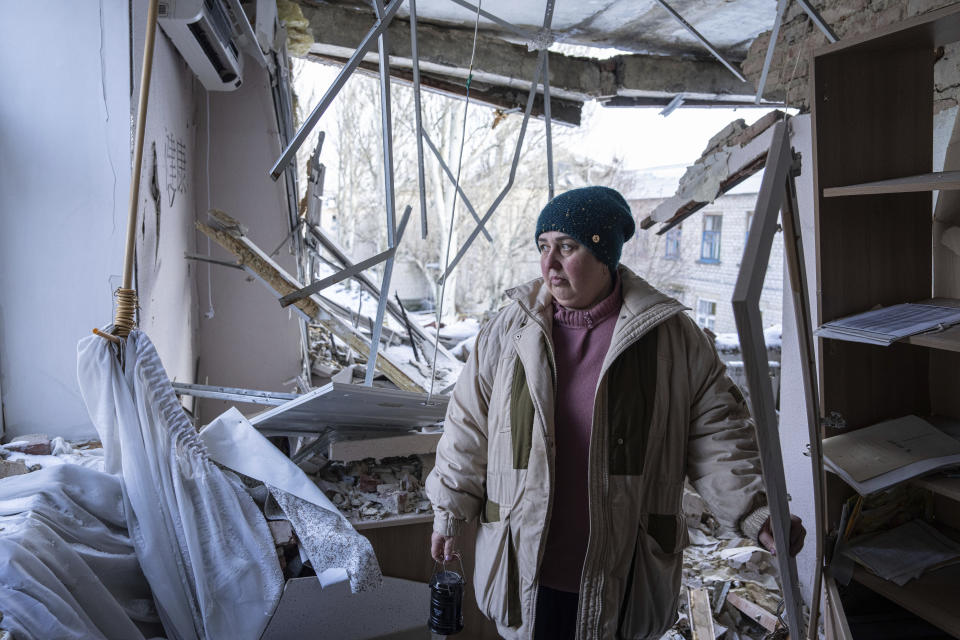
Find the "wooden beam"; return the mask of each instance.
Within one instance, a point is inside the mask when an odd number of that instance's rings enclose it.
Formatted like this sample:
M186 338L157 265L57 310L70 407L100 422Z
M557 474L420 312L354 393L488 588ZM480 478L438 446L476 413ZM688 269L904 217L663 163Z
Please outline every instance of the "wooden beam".
M768 631L772 632L778 627L778 620L776 615L768 611L762 607L731 590L727 596L727 601L748 617L759 624Z
M693 640L715 640L715 634L713 616L708 591L704 588L688 588L689 622Z
M278 298L301 289L302 285L297 280L287 273L268 256L235 228L228 230L215 229L197 220L196 228L225 249L237 257L241 266L264 283ZM370 346L366 339L348 324L341 321L329 310L323 306L316 295L295 301L292 305L311 320L316 322L360 354L369 354ZM426 390L407 375L398 364L393 362L380 351L377 356L377 367L395 384L400 388L408 391L425 392ZM220 211L219 216L230 216Z

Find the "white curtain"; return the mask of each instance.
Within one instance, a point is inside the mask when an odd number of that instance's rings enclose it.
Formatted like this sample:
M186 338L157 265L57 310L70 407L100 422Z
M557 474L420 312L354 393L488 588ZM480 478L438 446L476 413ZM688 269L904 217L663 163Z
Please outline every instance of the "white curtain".
M168 637L178 639L242 640L259 638L279 599L284 584L272 539L264 517L235 475L220 469L209 458L204 445L179 404L154 347L145 334L134 330L121 348L97 336L86 337L78 344L78 374L81 391L92 421L98 431L105 450L106 472L121 476L126 520L136 553L151 588Z

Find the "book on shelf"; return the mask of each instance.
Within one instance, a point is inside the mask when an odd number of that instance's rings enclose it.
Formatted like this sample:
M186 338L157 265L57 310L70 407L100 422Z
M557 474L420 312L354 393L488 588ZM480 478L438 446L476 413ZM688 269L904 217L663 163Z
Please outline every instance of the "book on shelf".
M824 439L822 444L825 467L840 477L862 496L885 489L902 482L948 467L960 465L960 441L937 428L929 422L915 415L906 416Z
M960 322L960 308L922 303L904 303L869 311L824 323L814 334L819 337L867 343L886 346L898 340L914 335L931 331L943 330Z

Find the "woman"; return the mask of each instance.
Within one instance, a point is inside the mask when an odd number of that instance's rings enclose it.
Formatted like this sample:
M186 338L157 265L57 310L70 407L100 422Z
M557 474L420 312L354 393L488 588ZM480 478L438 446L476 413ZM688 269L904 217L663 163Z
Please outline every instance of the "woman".
M675 620L686 532L680 504L687 476L721 522L747 535L773 547L754 431L743 396L727 376L711 342L683 311L684 307L618 264L623 243L633 235L635 226L629 206L617 190L590 186L561 194L548 203L538 218L535 236L543 277L506 292L512 301L484 328L452 394L434 468L426 484L436 514L430 553L440 562L453 556L463 524L479 517L474 582L479 609L494 620L504 638L658 638ZM791 533L791 553L799 551L804 531L796 518Z

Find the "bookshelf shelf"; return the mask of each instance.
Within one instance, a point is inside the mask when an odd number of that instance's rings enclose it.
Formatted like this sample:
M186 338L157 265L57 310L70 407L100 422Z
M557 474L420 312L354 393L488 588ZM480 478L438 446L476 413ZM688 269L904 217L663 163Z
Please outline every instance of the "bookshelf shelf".
M960 171L933 172L934 143L933 108L934 71L930 53L938 46L960 39L960 2L862 35L844 39L815 52L812 64L813 95L811 103L817 247L818 324L901 302L929 301L932 290L945 297L944 306L958 306L960 283L937 251L931 206L932 191L960 190ZM913 335L881 347L840 338L823 340L818 366L821 416L838 413L855 430L907 415L936 416L960 421L960 325L940 331ZM930 572L900 587L858 567L853 579L934 624L952 636L960 639L960 608L957 604L960 564ZM931 509L934 522L960 525L960 479L932 476L909 481L936 494ZM827 478L825 530L837 527L849 489L841 478ZM828 603L829 614L836 621L844 619L842 600ZM883 603L871 603L871 613L882 611Z
M920 334L905 339L902 341L911 344L946 351L960 352L960 325L956 325L943 331Z
M957 606L956 588L960 581L960 565L951 565L927 573L901 587L892 582L883 579L859 566L855 568L853 578L865 586L926 620L955 637L960 637L960 610Z
M960 189L960 171L948 171L922 174L864 183L837 187L824 188L823 193L824 197L831 197L904 193L931 191L936 190L955 190Z
M911 484L917 487L928 490L935 494L940 495L955 500L960 501L960 478L945 477L938 475L934 475L912 480Z

